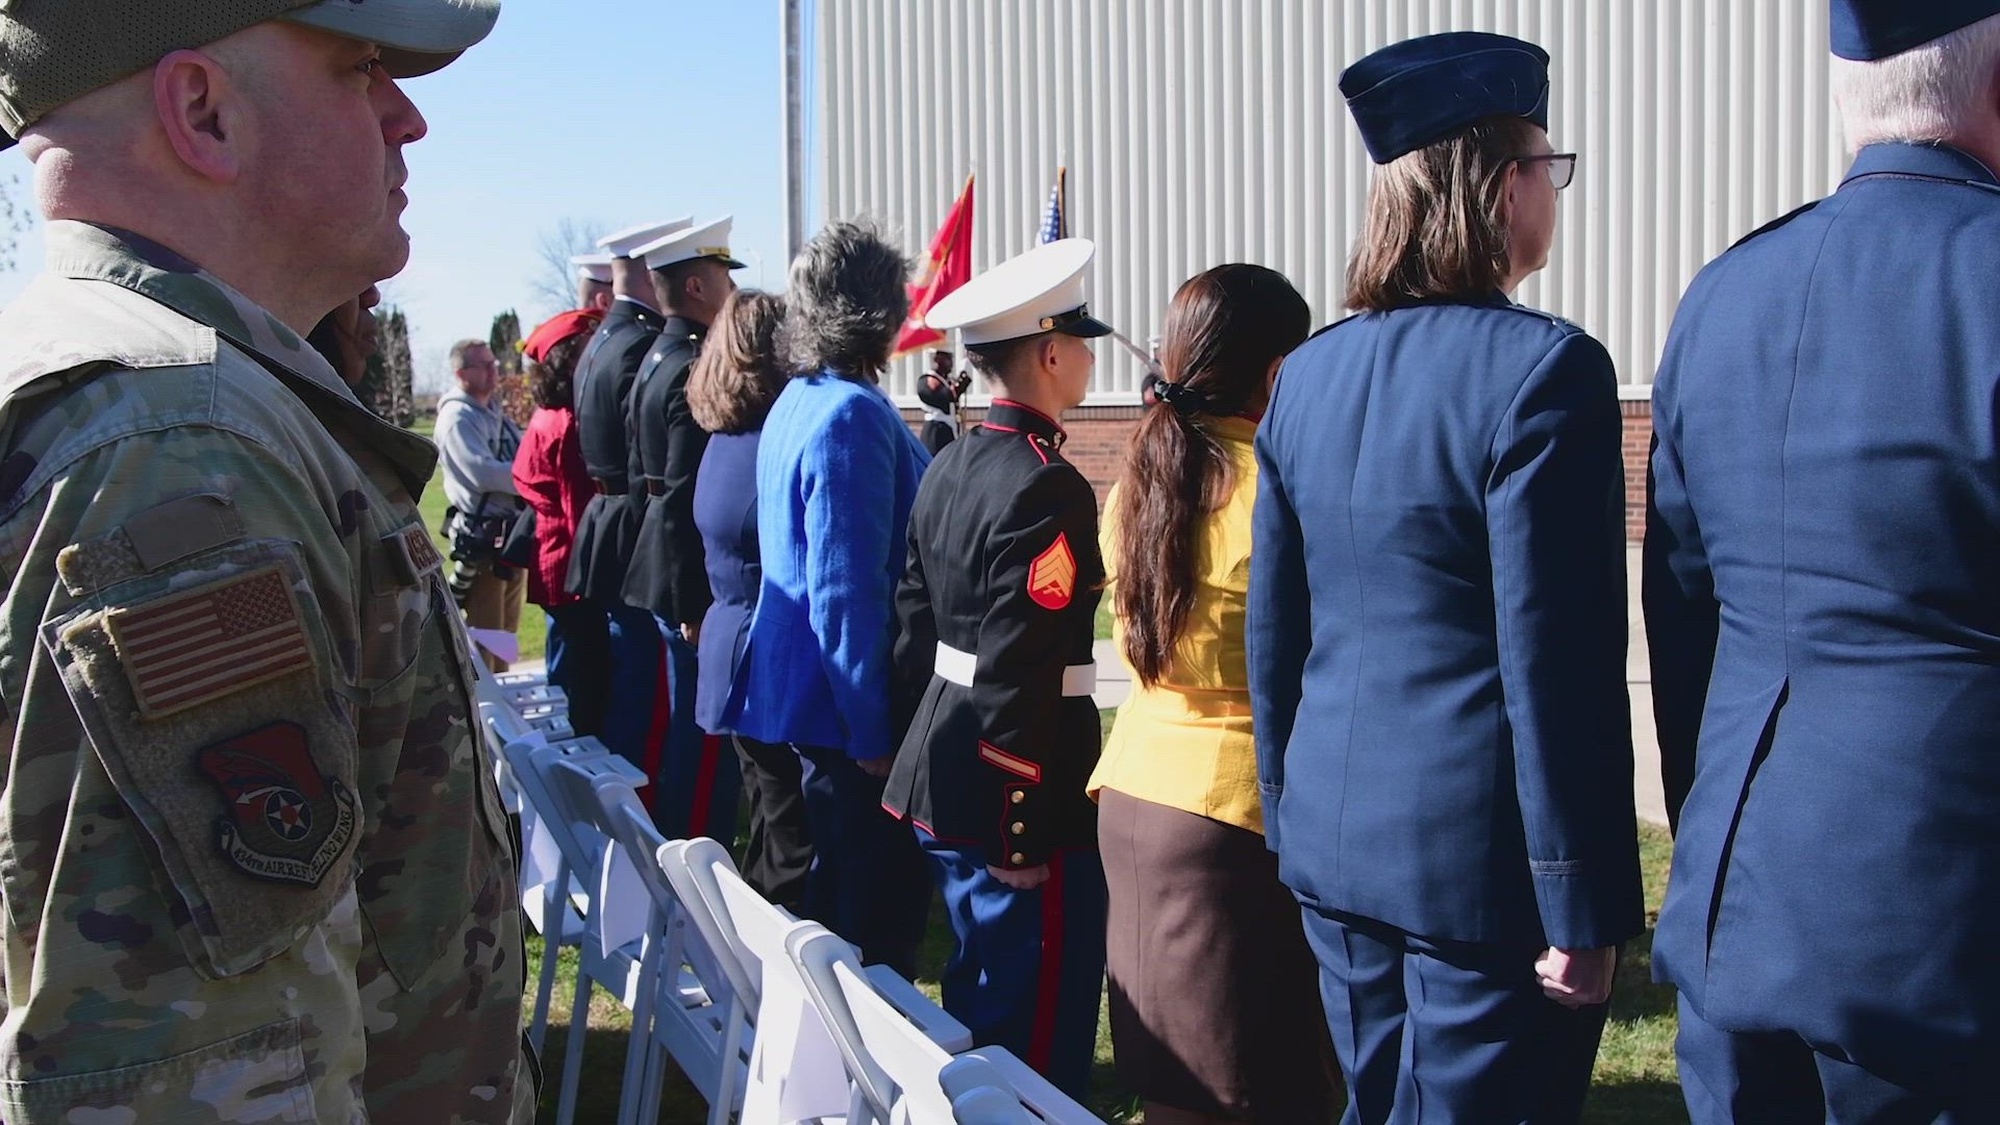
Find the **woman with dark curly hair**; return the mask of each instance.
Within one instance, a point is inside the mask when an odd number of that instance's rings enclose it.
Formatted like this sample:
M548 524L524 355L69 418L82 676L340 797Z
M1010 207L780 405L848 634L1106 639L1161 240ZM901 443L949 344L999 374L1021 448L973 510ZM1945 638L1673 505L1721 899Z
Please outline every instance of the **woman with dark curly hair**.
M860 948L864 959L912 975L932 893L928 864L912 833L880 807L900 733L891 717L891 645L894 591L906 560L908 515L929 456L878 384L908 310L908 262L876 229L866 223L836 222L818 234L792 263L781 338L793 375L766 418L756 461L761 587L735 688L722 722L740 734L764 742L790 744L801 757L806 808L816 851L806 890L806 912Z
M594 490L584 463L572 408L573 381L579 358L602 316L594 310L576 310L560 314L536 329L523 344L536 409L524 433L512 469L518 491L535 515L536 554L528 570L528 602L543 607L548 619L546 650L548 682L562 688L569 699L571 725L581 734L598 734L602 728L610 663L608 621L602 606L564 590L577 521Z

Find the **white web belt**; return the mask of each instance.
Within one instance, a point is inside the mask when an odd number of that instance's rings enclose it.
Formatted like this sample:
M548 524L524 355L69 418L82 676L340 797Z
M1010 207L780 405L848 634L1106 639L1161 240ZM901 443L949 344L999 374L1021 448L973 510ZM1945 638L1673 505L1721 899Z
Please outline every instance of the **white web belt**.
M939 676L949 682L965 687L975 686L977 655L938 642L935 669ZM1085 664L1064 667L1062 681L1062 695L1066 697L1080 697L1092 695L1096 687L1097 665L1093 662Z

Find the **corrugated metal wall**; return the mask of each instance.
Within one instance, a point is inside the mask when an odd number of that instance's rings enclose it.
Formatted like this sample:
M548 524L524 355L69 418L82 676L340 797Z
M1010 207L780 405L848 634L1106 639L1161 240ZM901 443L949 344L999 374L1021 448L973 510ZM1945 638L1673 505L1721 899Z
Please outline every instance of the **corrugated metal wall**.
M1338 93L1343 65L1391 41L1446 30L1495 30L1544 44L1554 57L1552 140L1582 154L1551 265L1516 297L1574 320L1607 342L1627 383L1649 382L1678 297L1700 265L1756 226L1832 189L1846 161L1828 91L1825 0L816 0L814 163L819 217L869 214L888 223L917 259L969 172L977 175L975 269L1031 247L1058 165L1069 166L1072 232L1099 241L1092 309L1144 345L1178 282L1215 263L1245 259L1285 271L1325 321L1337 317L1344 261L1365 200L1370 166ZM1110 345L1101 345L1097 402L1131 401L1141 368ZM916 365L901 364L889 389L907 393Z

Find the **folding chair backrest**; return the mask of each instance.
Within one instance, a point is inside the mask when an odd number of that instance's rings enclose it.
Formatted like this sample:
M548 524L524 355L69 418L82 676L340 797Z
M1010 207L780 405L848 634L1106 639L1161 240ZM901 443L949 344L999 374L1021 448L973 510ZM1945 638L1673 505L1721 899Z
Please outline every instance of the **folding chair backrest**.
M704 836L689 840L664 841L653 850L655 865L667 880L685 916L715 960L716 965L744 1012L755 1013L761 996L758 965L748 958L721 896L717 872L735 873L735 867L719 843ZM650 829L650 819L634 797L619 819L643 819Z
M624 853L643 884L655 910L676 924L674 949L685 958L710 1001L720 1006L728 997L721 994L726 990L742 1001L744 997L731 974L735 959L725 953L718 953L708 934L697 922L706 911L694 908L683 898L656 859L661 848L668 845L635 792L623 778L614 774L595 774L591 782L600 815L598 826Z
M510 743L508 758L525 793L536 800L543 825L550 831L567 865L578 878L590 879L598 870L607 840L595 825L595 800L586 787L580 794L569 780L558 783L557 766L565 760L564 749L537 738L534 747L525 757L527 767L524 772ZM587 802L579 805L579 796Z
M692 849L697 841L690 841L690 848L682 854L689 856L689 866L705 869L715 881L725 916L737 939L736 947L751 969L760 972L775 966L779 971L788 971L785 938L799 920L786 911L765 899L736 873L733 866L707 861Z
M951 1100L954 1125L1043 1125L1042 1119L1035 1117L1010 1091L992 1086L980 1086L969 1089Z
M791 957L805 981L808 993L839 1048L852 1081L884 1122L892 1120L898 1100L904 1103L907 1121L949 1121L950 1107L937 1083L937 1073L951 1056L905 1020L873 991L853 946L821 926L816 932L800 934L791 944ZM899 1041L886 1055L878 1053L878 1044L894 1039L879 1028L871 1035L864 1021L874 1025L885 1017L907 1029L916 1042L905 1045ZM855 1007L851 994L854 989L865 994L873 1006L865 1015Z

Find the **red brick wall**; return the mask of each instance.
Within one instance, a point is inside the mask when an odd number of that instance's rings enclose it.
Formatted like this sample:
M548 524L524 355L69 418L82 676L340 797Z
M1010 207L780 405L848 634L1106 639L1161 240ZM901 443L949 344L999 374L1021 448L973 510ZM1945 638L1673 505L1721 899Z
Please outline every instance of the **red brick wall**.
M1101 504L1117 475L1125 447L1143 407L1083 407L1070 412L1063 423L1069 435L1063 454L1093 482ZM1620 403L1624 423L1623 448L1626 476L1626 531L1628 540L1635 543L1643 537L1646 473L1651 435L1650 402L1639 400ZM914 430L921 427L921 412L904 411ZM965 411L968 426L977 422L984 412L976 408Z
M1622 449L1625 468L1626 536L1629 542L1637 543L1643 540L1647 477L1652 431L1649 400L1620 402L1623 421Z

